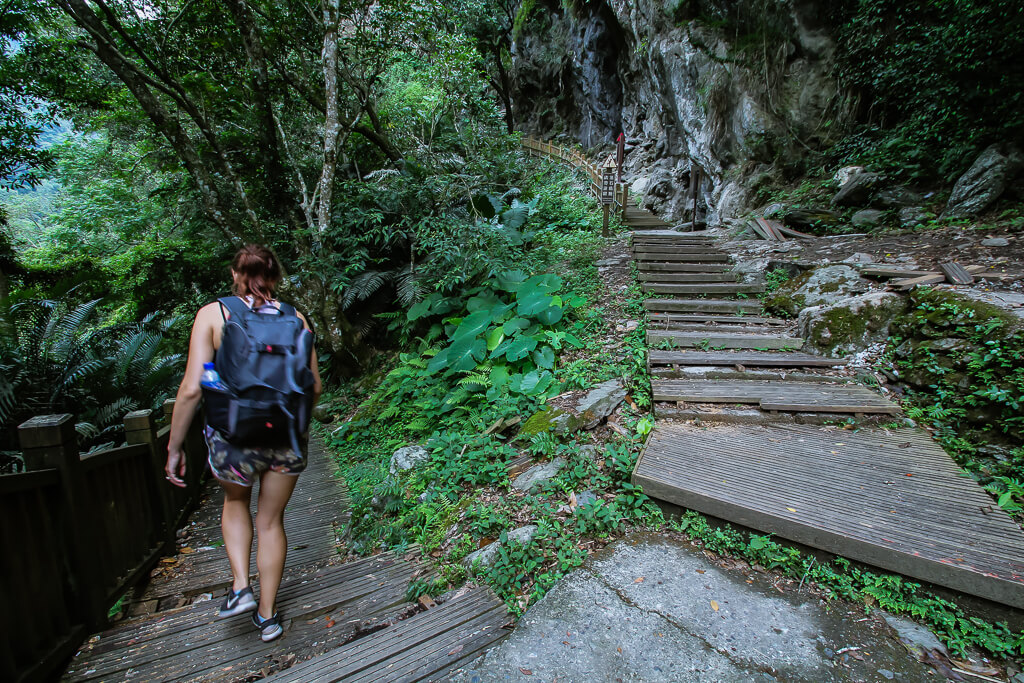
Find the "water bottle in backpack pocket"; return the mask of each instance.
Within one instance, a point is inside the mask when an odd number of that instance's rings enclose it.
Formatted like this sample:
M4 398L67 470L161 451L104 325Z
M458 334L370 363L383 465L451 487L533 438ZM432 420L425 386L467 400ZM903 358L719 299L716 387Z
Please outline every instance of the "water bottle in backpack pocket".
M313 336L290 305L282 304L279 313L263 313L252 310L235 296L219 300L232 315L225 319L221 342L214 365L220 383L201 383L205 401L207 423L233 445L256 447L291 447L299 452L299 442L308 430L312 406L313 373L309 367L313 348Z

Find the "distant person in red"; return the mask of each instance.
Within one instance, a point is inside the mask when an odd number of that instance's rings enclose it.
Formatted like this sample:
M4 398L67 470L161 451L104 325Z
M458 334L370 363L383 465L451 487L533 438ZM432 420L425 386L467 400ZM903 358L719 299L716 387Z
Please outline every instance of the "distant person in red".
M207 425L205 431L211 470L223 488L222 534L233 576L233 585L219 613L222 618L253 611L252 619L264 641L274 640L284 632L275 603L286 559L287 543L283 522L283 513L306 462L305 439L297 452L295 447L240 447L232 444L220 433ZM202 395L201 386L205 364L212 363L221 345L224 325L232 316L228 307L269 315L298 315L305 329L310 330L309 322L292 307L274 299L274 290L281 277L281 266L270 250L262 246L248 245L239 250L232 262L233 293L239 301L226 299L206 305L198 312L192 330L186 371L178 391L172 419L165 470L168 482L184 488L185 460L182 448L184 438ZM255 525L258 533L257 562L260 592L258 604L249 583L249 571L253 534L250 500L253 486L258 480L260 485ZM320 395L322 388L314 349L308 363L313 375L313 404Z

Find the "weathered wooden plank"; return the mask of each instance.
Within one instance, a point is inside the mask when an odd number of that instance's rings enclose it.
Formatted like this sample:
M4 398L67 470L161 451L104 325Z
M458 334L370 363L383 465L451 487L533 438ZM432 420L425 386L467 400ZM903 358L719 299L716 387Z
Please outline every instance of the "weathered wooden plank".
M1024 534L971 479L960 476L960 470L927 435L917 430L860 430L856 433L802 426L774 428L734 426L702 431L679 426L658 425L637 464L633 479L650 495L877 566L1018 607L1024 604Z
M639 275L640 282L668 282L691 283L713 283L736 282L738 278L735 273L687 273L653 272L641 271Z
M651 350L649 356L651 365L732 366L738 364L746 366L775 367L831 367L844 365L848 363L847 359L829 358L796 352L784 353L760 352L710 352L690 351L686 352Z
M701 323L742 324L749 327L751 332L755 332L757 326L765 326L772 327L792 325L792 321L778 318L769 318L751 315L727 315L711 313L704 314L696 313L691 314L681 313L656 313L652 312L649 316L650 323L653 328L677 322L686 323Z
M857 385L765 380L684 380L665 379L652 381L653 401L685 401L701 403L722 403L757 404L766 410L776 410L818 412L874 413L899 414L899 407L883 397L862 386Z
M796 350L802 348L805 340L798 338L779 335L739 334L719 334L711 332L692 332L665 330L649 330L647 334L647 344L653 346L669 340L675 346L687 348L702 347L721 349L765 349L769 350L792 349Z
M708 273L716 273L727 272L733 269L731 265L719 263L698 263L641 261L636 263L640 272L651 271L678 272Z
M954 261L939 264L939 268L944 274L946 278L950 283L960 285L968 285L974 283L974 276L961 265Z
M659 294L756 294L764 291L764 286L760 284L738 283L711 283L689 284L676 284L642 283L642 291Z
M677 253L657 252L643 251L645 252L634 252L634 258L638 261L663 262L683 262L700 263L704 262L717 263L725 263L730 261L731 257L727 254L719 252L691 253Z
M652 312L690 312L734 314L741 313L760 313L762 309L761 301L751 300L677 299L669 299L651 298L644 301L645 309Z

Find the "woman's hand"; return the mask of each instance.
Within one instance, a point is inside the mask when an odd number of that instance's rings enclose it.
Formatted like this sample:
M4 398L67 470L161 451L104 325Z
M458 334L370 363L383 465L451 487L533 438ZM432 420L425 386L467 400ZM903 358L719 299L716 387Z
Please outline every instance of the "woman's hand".
M172 484L181 488L185 488L186 484L183 478L186 472L186 461L184 453L180 446L177 447L169 446L167 461L165 467L166 479Z

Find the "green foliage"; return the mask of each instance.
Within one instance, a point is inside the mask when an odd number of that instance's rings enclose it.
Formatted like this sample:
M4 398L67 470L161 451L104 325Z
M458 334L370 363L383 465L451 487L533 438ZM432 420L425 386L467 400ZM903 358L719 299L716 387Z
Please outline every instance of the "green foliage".
M998 503L1010 513L1020 513L1024 499L1019 483L1024 477L1024 416L1024 368L1019 361L1024 355L1024 332L1013 318L993 307L958 297L952 293L919 289L910 294L914 306L908 315L896 321L889 351L882 363L891 363L897 374L915 387L906 410L908 416L933 427L938 438L956 460L996 497ZM983 455L980 444L1002 442L1011 455L998 459Z
M862 0L844 4L839 13L845 16L839 36L840 56L836 74L840 80L858 90L870 107L870 122L835 151L846 161L866 161L878 167L917 179L954 179L970 162L970 156L991 142L1018 138L1024 126L1024 72L1019 55L1024 47L1024 14L1013 0L955 0L899 2L892 0Z
M16 443L16 426L33 415L69 412L76 415L80 444L85 450L114 442L125 413L142 408L156 408L169 396L179 377L183 358L180 354L163 355L163 337L177 320L158 321L154 314L137 323L113 323L100 317L100 299L79 303L66 296L60 299L21 299L7 304L0 314L0 449L12 451Z
M785 283L789 281L790 275L786 269L782 268L776 268L765 275L765 295L772 293Z
M741 557L769 569L777 570L792 578L815 583L828 597L865 602L869 609L874 606L892 613L908 615L925 623L942 639L953 652L961 656L976 647L998 656L1024 655L1024 633L1014 633L1003 623L993 623L967 616L956 604L922 590L920 585L897 575L879 574L854 565L844 558L837 558L827 563L819 563L815 557L803 553L795 548L783 545L766 536L738 531L729 526L715 527L705 517L694 511L688 511L668 523L669 528L687 534L709 550Z

